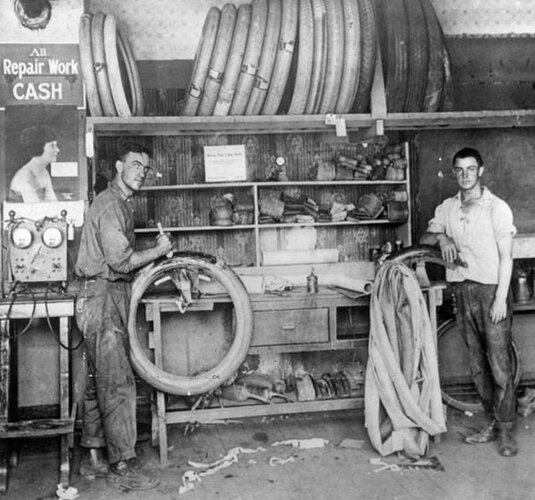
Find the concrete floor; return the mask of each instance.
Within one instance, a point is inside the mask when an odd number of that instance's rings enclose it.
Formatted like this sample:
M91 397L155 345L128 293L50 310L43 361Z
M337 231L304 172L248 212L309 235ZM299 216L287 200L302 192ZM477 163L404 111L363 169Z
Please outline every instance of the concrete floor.
M473 446L462 443L462 436L481 423L481 415L468 416L451 408L448 413L448 430L439 443L433 443L430 454L438 457L445 471L415 470L374 472L379 466L370 464L370 459L379 457L368 441L364 427L362 411L343 412L244 420L224 425L204 425L185 437L182 426L169 427L170 467L160 469L157 450L151 447L149 440L140 442L139 449L145 468L161 479L159 488L146 492L119 493L109 488L103 479L87 480L78 475L79 452L75 449L71 484L78 489L80 500L140 499L185 500L219 499L224 500L312 500L361 499L506 500L535 498L535 414L525 418L519 417L516 432L520 450L516 458L504 458L497 455L495 443ZM10 471L10 482L6 499L55 499L58 468L57 440L37 440L19 443L18 466ZM262 445L267 451L239 455L238 462L196 483L194 489L179 496L178 490L183 472L188 469L187 461L214 462L236 446L254 449ZM321 437L329 441L324 448L306 450L285 446L272 447L271 443L282 440ZM340 448L339 444L346 438L364 441L360 449ZM274 456L284 458L293 457L294 461L284 465L270 466L269 459ZM397 455L383 459L389 463L399 463Z

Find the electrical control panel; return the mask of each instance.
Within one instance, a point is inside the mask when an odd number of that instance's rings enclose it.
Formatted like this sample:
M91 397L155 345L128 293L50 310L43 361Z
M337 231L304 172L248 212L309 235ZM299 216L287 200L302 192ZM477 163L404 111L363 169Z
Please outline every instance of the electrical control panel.
M60 219L51 219L47 218L36 221L25 219L11 219L9 230L9 258L11 271L13 279L20 282L48 282L65 281L67 277L67 224L64 218Z

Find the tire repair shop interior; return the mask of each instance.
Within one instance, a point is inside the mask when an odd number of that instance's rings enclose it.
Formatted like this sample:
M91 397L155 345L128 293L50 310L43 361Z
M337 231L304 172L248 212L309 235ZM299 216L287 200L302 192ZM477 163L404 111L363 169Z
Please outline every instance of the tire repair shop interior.
M128 324L131 360L136 374L138 443L142 465L161 480L156 490L130 493L130 498L392 498L532 498L534 450L535 340L532 336L535 235L535 90L535 8L529 0L256 0L231 3L220 0L3 0L0 4L0 196L2 204L0 316L0 489L7 498L116 498L103 480L79 476L81 411L87 362L81 335L73 316L80 281L73 272L86 208L114 175L114 155L121 142L131 138L153 149L152 168L141 191L133 196L137 248L150 247L161 229L172 235L176 251L136 276ZM454 306L438 254L417 244L436 206L458 190L451 168L452 154L466 145L481 151L486 167L482 183L511 206L517 233L513 241L514 359L518 404L516 427L519 455L505 459L491 445L467 446L462 439L482 418L465 347L454 319ZM371 443L365 424L366 385L370 324L397 310L377 297L377 272L396 254L418 286L407 292L423 322L420 343L440 380L432 386L446 425L436 431L413 424L426 451L418 458L404 456L399 447L381 455ZM10 202L10 180L21 165L20 131L40 123L55 129L59 154L49 169L57 201ZM417 406L419 381L402 393ZM375 417L382 420L381 432L390 432L383 406ZM429 417L431 404L417 410Z

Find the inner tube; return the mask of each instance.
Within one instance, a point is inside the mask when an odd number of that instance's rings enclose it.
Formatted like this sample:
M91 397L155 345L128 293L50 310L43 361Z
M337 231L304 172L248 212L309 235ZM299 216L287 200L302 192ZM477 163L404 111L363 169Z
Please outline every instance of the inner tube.
M360 71L357 91L353 105L352 112L357 113L364 113L369 112L371 91L375 69L377 54L377 24L375 11L371 0L359 0L359 13L361 25Z
M220 18L220 10L216 7L211 7L208 12L203 27L200 41L197 47L192 74L184 101L182 112L183 116L195 116L199 106L209 68L209 64L214 47L217 35Z
M268 15L260 59L258 69L245 114L248 115L256 115L260 114L270 83L276 56L281 26L282 10L281 0L270 0L268 7Z
M408 61L409 70L407 84L407 92L404 110L406 112L421 112L426 90L428 70L428 37L426 24L423 10L421 5L420 0L404 0L407 18L410 23L410 28L408 31L409 42Z
M279 108L286 86L294 53L296 39L298 20L298 0L284 0L282 4L282 24L280 32L280 39L274 67L271 79L271 83L266 96L262 110L262 115L275 115Z
M349 112L354 101L358 85L360 65L360 43L361 35L359 9L358 0L342 0L343 4L345 30L344 31L344 49L343 70L338 97L335 108L336 113L345 113Z
M332 0L326 3L327 9L327 35L328 39L327 50L327 65L325 75L323 93L319 110L319 114L334 113L339 91L343 71L344 57L344 16L342 0Z
M213 114L215 116L227 116L234 96L243 58L245 52L251 18L251 8L250 4L242 4L238 9L237 18L228 58L224 72L223 79Z
M297 66L295 81L292 97L288 110L288 114L304 114L311 83L314 54L314 45L309 42L314 39L314 21L311 0L300 0L299 9L298 43Z
M105 15L102 11L98 11L93 17L91 24L91 39L93 52L94 72L96 76L97 85L104 116L113 117L117 116L109 80L105 53L103 31L104 29Z
M85 13L80 17L79 32L79 43L80 63L85 89L85 93L87 100L87 104L90 115L95 117L102 116L103 112L100 101L96 78L94 72L93 53L91 43L91 27L92 13Z
M229 112L230 115L242 115L245 113L257 72L265 32L268 13L268 7L267 0L253 0L252 5L252 10L251 21L246 48L233 100Z
M128 332L130 344L130 358L133 367L140 377L159 390L171 394L186 396L205 393L216 388L233 375L246 357L252 336L253 316L251 303L248 293L240 279L230 267L210 256L201 254L193 254L183 252L156 264L150 264L141 271L133 283L128 322ZM184 269L203 274L218 282L226 289L234 306L234 339L227 354L215 367L203 373L193 376L182 376L169 373L156 366L148 357L139 340L136 319L140 302L147 289L157 280L178 269Z
M198 116L211 116L214 110L220 89L233 35L236 20L237 10L233 4L227 3L222 7L220 20L215 45L213 51L201 101L197 113Z

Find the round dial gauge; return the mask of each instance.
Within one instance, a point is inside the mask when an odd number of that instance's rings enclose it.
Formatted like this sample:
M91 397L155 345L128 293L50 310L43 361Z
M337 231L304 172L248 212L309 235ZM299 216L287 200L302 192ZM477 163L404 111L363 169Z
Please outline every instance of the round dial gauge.
M56 248L60 246L63 241L63 233L56 227L50 227L45 230L42 236L42 240L45 245L50 248Z
M28 228L24 227L16 227L11 233L11 239L14 246L21 249L25 249L31 246L33 241L33 237L32 233Z

